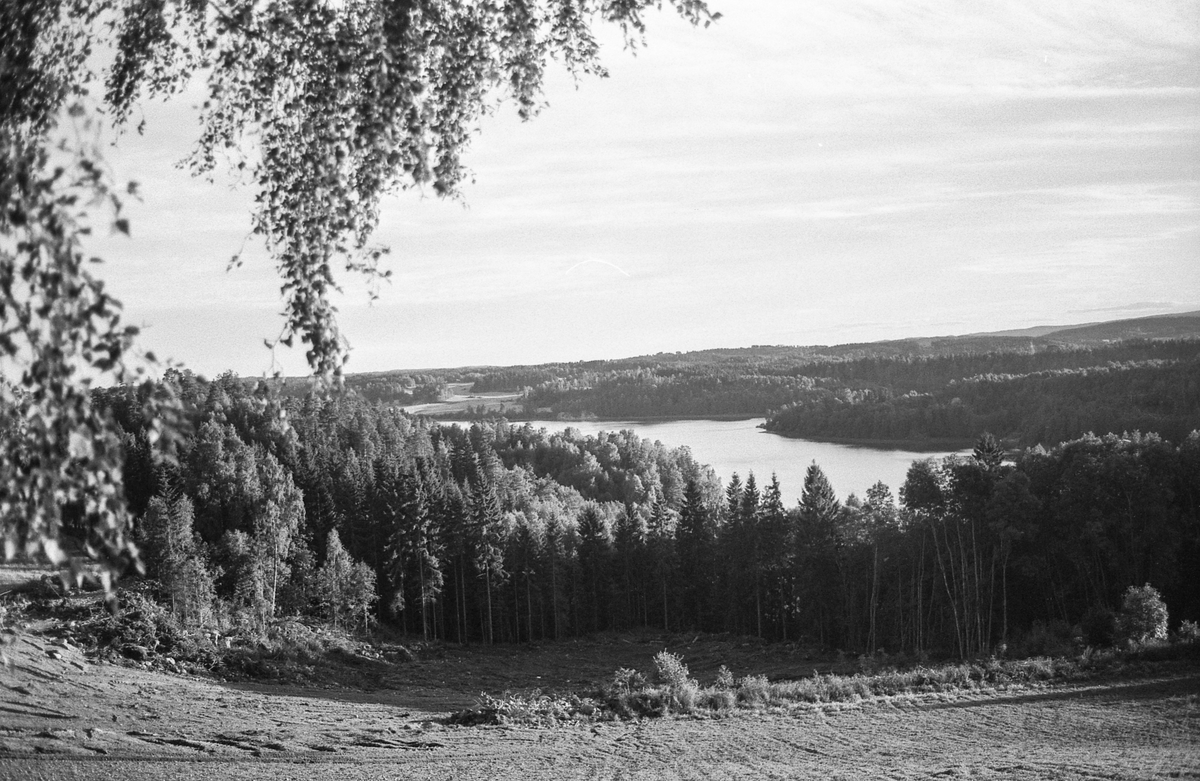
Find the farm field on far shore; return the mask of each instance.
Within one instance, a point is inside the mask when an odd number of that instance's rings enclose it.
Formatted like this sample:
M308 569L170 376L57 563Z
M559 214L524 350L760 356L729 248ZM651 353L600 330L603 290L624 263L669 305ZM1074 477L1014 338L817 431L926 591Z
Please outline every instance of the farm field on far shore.
M408 405L399 407L410 414L433 415L466 415L471 410L476 410L483 406L489 413L500 414L502 409L510 409L515 413L520 410L516 403L523 397L517 392L472 393L466 392L452 395L444 401Z

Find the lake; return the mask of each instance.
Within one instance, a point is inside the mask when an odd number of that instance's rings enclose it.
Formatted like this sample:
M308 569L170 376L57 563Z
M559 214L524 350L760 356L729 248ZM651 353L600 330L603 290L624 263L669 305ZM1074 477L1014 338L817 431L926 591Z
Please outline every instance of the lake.
M764 418L740 421L683 420L664 422L588 421L532 421L533 426L559 432L571 427L591 436L603 431L627 430L670 447L688 446L698 462L711 465L725 483L735 471L744 480L752 470L761 489L769 483L772 472L777 475L786 504L796 504L802 491L805 472L813 460L820 466L842 500L852 491L863 498L867 488L881 480L890 487L897 498L909 467L913 460L944 457L948 452L917 452L845 445L782 437L757 428Z

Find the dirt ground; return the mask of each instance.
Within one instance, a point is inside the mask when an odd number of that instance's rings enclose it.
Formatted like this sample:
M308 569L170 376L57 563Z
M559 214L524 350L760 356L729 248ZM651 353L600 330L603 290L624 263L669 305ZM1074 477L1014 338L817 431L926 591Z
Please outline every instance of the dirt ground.
M451 711L471 706L482 691L587 690L608 679L618 666L649 670L653 653L666 648L682 656L695 676L707 684L724 662L737 674L796 677L820 666L798 649L728 638L654 635L607 637L529 647L445 648L405 663L363 660L343 679L358 685L312 687L237 682L92 662L49 621L31 623L5 649L7 664L0 667L0 779L534 779L824 779L828 778L1121 779L1200 778L1200 669L1166 665L1152 678L984 694L901 696L848 704L762 708L719 717L676 717L634 722L580 723L550 728L445 726L440 720Z
M446 727L435 720L469 700L470 679L495 677L497 667L524 668L551 654L565 667L571 666L570 648L471 654L399 665L395 677L373 691L236 684L88 662L77 647L26 631L8 648L9 664L0 674L0 779L196 779L227 778L265 779L856 778L1200 778L1200 671L1185 669L1152 679L1001 694L885 698L851 705L762 709L719 718L670 718L631 723L582 724L539 729L520 727Z

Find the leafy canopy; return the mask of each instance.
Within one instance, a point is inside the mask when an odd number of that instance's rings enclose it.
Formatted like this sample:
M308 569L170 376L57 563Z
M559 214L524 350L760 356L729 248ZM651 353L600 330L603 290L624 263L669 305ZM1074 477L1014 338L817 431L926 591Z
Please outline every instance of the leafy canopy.
M271 253L280 274L284 324L279 341L290 346L299 337L314 374L336 380L347 355L330 300L338 267L377 279L388 275L377 266L386 249L370 244L383 194L426 185L442 196L456 197L466 174L462 158L482 116L507 98L525 119L538 113L545 71L553 59L574 75L603 74L595 31L602 23L618 26L630 46L642 40L646 11L664 5L656 0L8 0L0 4L0 357L3 361L0 417L5 442L0 459L0 525L8 558L20 549L57 558L63 505L78 505L95 537L93 551L114 561L137 556L126 534L120 478L119 433L114 423L90 406L89 385L100 376L119 382L140 382L132 347L137 330L120 323L119 305L92 271L81 245L99 209L115 230L128 233L129 225L120 214L121 198L134 192L115 186L96 144L85 142L101 115L122 125L142 98L178 96L190 83L203 83L205 94L197 142L187 162L194 173L209 174L222 160L248 175L256 192L251 225ZM695 25L716 19L702 0L672 0L667 6ZM169 430L172 400L148 397L144 414Z

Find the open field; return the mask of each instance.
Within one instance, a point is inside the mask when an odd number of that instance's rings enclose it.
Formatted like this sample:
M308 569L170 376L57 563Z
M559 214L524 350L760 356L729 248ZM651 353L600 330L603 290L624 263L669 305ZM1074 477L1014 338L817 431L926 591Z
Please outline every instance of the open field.
M558 778L1175 778L1200 777L1200 670L1188 665L1162 665L1143 678L996 692L901 696L826 706L798 705L736 712L731 715L579 724L554 727L447 727L439 721L448 711L469 705L478 693L543 686L585 688L620 666L648 667L649 655L666 645L684 655L701 681L723 660L740 673L795 674L812 665L784 649L732 641L665 637L611 638L598 643L564 642L534 648L450 649L415 662L378 665L363 671L375 683L371 689L235 683L90 662L74 644L57 639L53 625L34 623L7 647L9 663L0 674L0 778L183 778L331 778L335 779Z
M522 397L521 393L513 392L471 393L464 392L453 394L444 401L408 405L400 408L412 414L454 416L455 415L464 415L481 407L490 412L500 413L501 408L515 412L520 409L519 404Z

